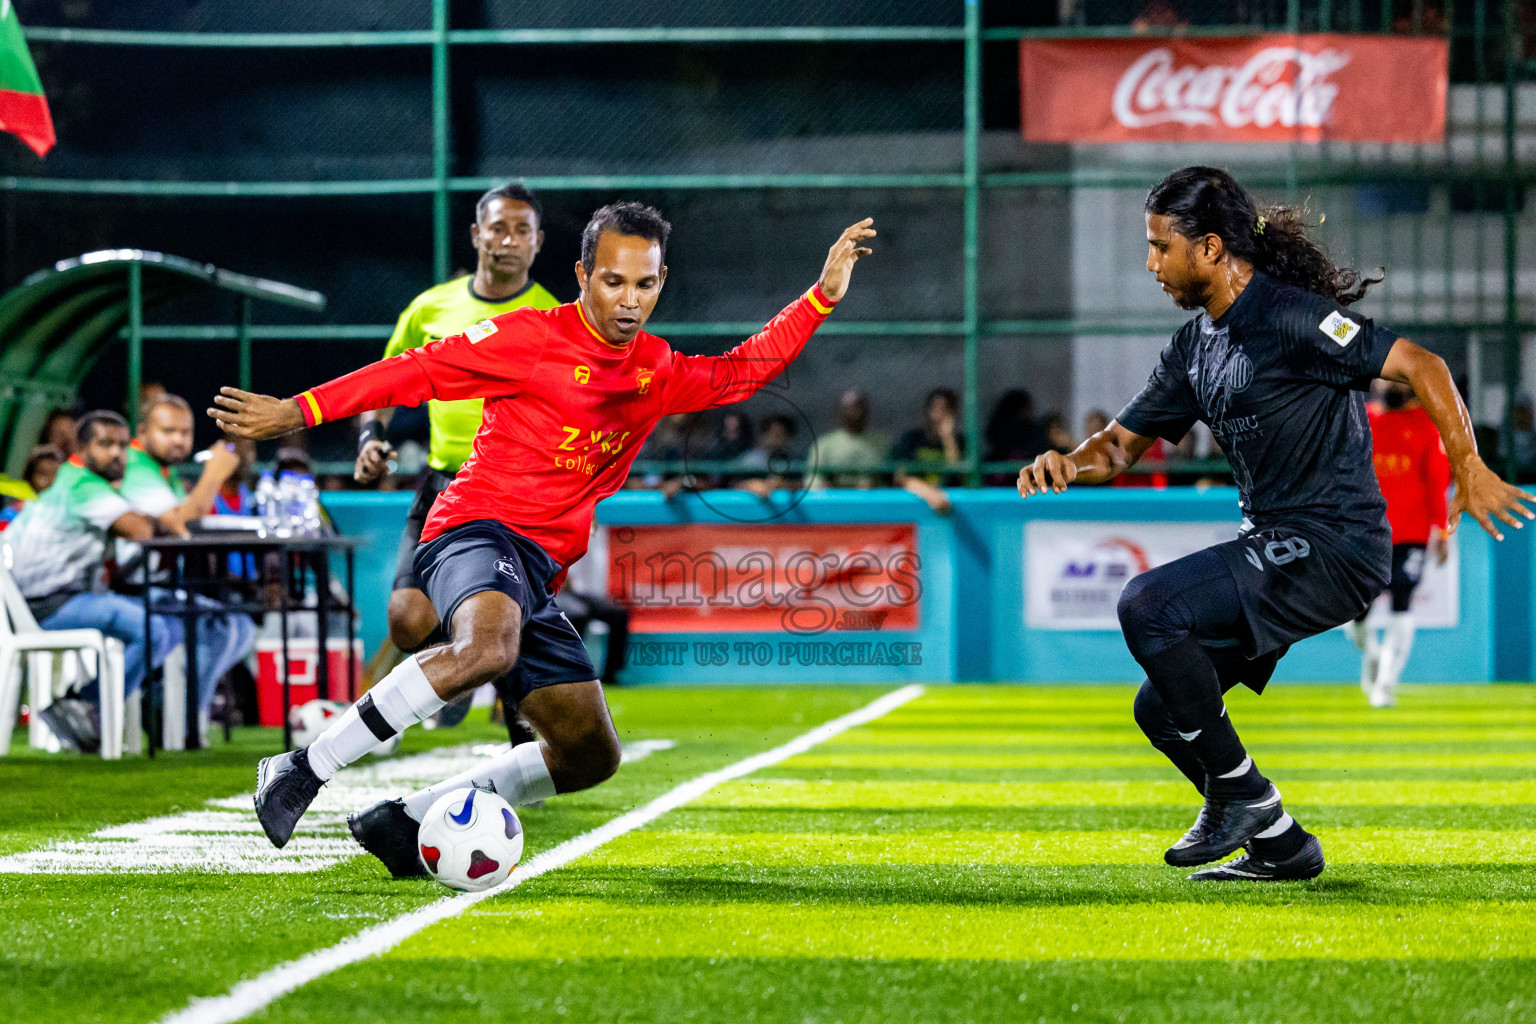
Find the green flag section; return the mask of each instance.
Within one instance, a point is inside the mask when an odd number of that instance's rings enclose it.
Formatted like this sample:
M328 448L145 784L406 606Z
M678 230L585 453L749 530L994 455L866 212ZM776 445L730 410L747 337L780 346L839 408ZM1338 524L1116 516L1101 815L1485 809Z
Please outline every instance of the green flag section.
M41 83L26 45L19 19L10 0L0 0L0 129L18 136L41 158L55 145L56 137Z

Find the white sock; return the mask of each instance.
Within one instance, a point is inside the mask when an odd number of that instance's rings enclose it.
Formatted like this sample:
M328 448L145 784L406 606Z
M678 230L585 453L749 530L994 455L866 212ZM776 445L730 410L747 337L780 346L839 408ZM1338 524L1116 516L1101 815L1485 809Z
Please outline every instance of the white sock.
M1382 650L1377 679L1377 686L1390 691L1397 686L1412 649L1415 635L1415 620L1412 612L1393 612L1383 636Z
M1253 766L1253 762L1250 756L1245 756L1242 762L1235 768L1227 773L1222 774L1217 778L1235 778L1240 777L1248 772Z
M1347 622L1343 628L1354 644L1363 654L1367 649L1368 638L1372 631L1364 620Z
M413 656L407 658L326 729L308 748L309 766L322 781L328 781L343 767L361 757L379 744L441 709L446 702L438 696Z
M488 762L406 797L404 802L408 815L419 821L436 800L448 793L460 788L480 788L498 794L514 807L522 806L554 796L556 791L544 757L542 743L530 742L518 745Z
M1290 828L1294 823L1294 819L1286 812L1276 823L1268 829L1256 834L1255 838L1265 839L1278 837Z

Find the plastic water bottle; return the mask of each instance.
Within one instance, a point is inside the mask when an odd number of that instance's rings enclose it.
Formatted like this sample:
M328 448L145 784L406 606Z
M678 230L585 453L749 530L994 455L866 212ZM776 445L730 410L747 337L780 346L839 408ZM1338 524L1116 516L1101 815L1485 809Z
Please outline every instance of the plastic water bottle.
M298 507L298 487L295 473L291 471L281 471L278 480L276 498L278 517L276 535L280 538L290 538L302 525L302 513Z
M263 472L260 477L253 500L256 513L261 522L261 534L268 536L275 534L280 521L277 498L277 487L271 472Z
M297 496L296 507L300 510L301 521L296 530L303 536L312 538L321 536L322 528L317 485L313 477L307 474L300 474L297 478Z

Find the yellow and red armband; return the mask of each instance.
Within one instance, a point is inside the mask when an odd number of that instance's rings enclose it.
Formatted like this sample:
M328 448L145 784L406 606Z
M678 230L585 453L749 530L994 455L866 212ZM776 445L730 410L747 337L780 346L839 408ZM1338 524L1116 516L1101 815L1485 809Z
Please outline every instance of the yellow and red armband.
M318 401L312 391L307 390L294 397L300 409L307 427L312 428L324 422L324 417Z
M829 315L836 306L836 302L828 298L818 285L813 285L803 296L818 314L823 317Z

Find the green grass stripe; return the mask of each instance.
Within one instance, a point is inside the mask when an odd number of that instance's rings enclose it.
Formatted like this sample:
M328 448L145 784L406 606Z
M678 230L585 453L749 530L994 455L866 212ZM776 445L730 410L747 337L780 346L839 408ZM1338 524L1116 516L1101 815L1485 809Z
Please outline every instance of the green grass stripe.
M884 1024L1030 1024L1048 1022L1227 1024L1260 1021L1396 1024L1511 1024L1536 1020L1536 995L1530 984L1536 962L1512 959L1477 961L1314 960L1202 962L1116 961L874 960L730 957L464 961L447 952L439 960L390 961L382 978L375 960L322 979L287 997L252 1024L377 1024L381 1021L480 1024L495 1020L605 1022L716 1022Z
M921 701L922 706L972 708L1047 707L1068 709L1126 699L1139 688L1130 684L1098 685L1001 685L986 683L932 687ZM1408 684L1399 688L1399 696L1407 705L1438 704L1453 706L1495 706L1536 707L1536 683L1513 684ZM1228 699L1274 705L1296 705L1312 707L1331 705L1358 706L1364 701L1356 684L1341 682L1317 684L1285 682L1272 685L1260 696L1244 688L1234 689Z
M1168 767L1167 758L1149 747L1145 752L1085 753L1054 752L1042 754L994 753L985 754L893 753L807 753L783 762L782 767L800 769L904 769L909 771L1020 768L1054 769L1065 768L1121 768ZM1501 751L1412 753L1365 750L1359 752L1337 751L1281 751L1263 754L1264 768L1353 771L1372 769L1397 769L1536 768L1536 751Z
M1022 747L1101 746L1144 746L1147 741L1128 716L1122 725L1099 730L1055 729L1046 721L1033 730L975 729L933 729L914 725L910 728L864 727L844 734L828 742L827 746L943 746L962 747L980 745ZM1250 747L1305 744L1438 744L1527 742L1536 740L1536 727L1521 726L1382 729L1351 728L1282 729L1248 725L1239 717L1237 723L1242 740Z
M1193 795L1187 781L1016 782L998 783L916 781L819 782L789 779L747 779L724 784L695 802L695 806L770 808L861 808L1062 806L1128 806L1191 805ZM1469 782L1379 781L1282 783L1281 789L1288 804L1347 806L1400 805L1494 805L1536 804L1536 780L1509 781L1492 784Z
M1350 726L1386 730L1450 726L1461 727L1508 727L1520 712L1509 708L1464 709L1448 708L1386 711L1364 707L1358 709L1277 711L1260 705L1231 709L1239 722L1262 728L1293 728L1301 730ZM986 728L1027 730L1049 728L1109 728L1133 723L1132 706L1128 703L1096 713L1067 712L1011 713L980 711L934 714L917 707L906 714L893 714L867 727L873 730Z
M530 901L512 898L490 901L409 940L384 958L405 961L451 956L463 959L753 957L1019 961L1092 958L1231 961L1259 957L1274 959L1486 959L1536 956L1536 903L1463 902L1392 906L1249 906L1176 901L1125 905L1011 906L904 904L877 905L734 902L651 904L639 912L629 904L599 899Z
M579 862L583 866L667 867L683 865L736 864L757 868L809 865L831 866L905 864L967 865L980 864L1041 865L1141 864L1156 859L1176 835L1142 830L1094 831L907 831L862 833L723 832L681 831L633 831ZM1330 864L1525 864L1536 862L1536 832L1356 828L1320 830Z

